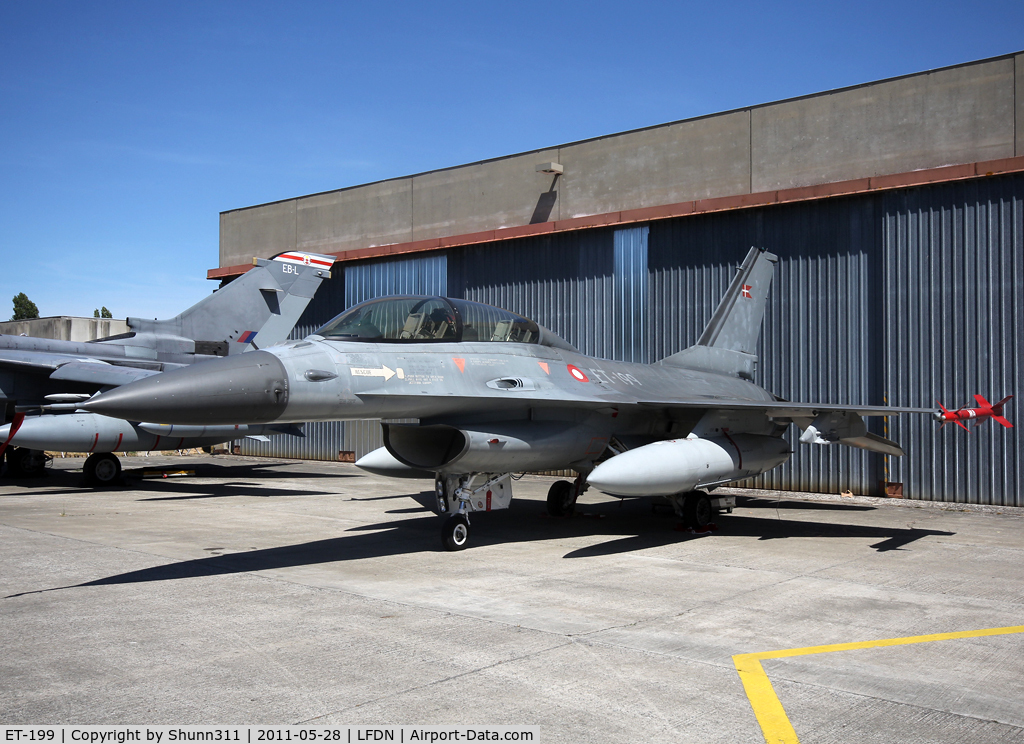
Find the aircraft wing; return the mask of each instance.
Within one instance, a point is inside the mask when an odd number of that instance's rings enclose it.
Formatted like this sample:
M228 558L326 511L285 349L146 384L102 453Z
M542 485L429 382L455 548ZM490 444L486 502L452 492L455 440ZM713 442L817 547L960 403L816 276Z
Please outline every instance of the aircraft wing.
M0 351L0 367L24 373L34 373L48 377L54 380L70 381L103 386L118 386L155 374L160 370L116 365L95 359L38 351L6 349Z
M60 366L50 375L50 379L57 380L71 381L102 386L119 386L146 377L158 374L159 370L145 369L113 365L100 362L80 361L74 361Z
M48 374L62 365L74 361L92 361L87 358L71 356L63 354L39 351L12 349L1 349L0 354L0 367L17 371L28 372L37 371L44 374Z
M844 404L802 403L786 401L743 401L731 399L708 398L704 399L687 399L656 401L640 401L639 406L668 409L692 409L709 408L735 410L763 411L772 418L814 418L823 413L852 413L861 416L890 416L905 413L933 413L933 409L925 408Z
M838 443L891 456L903 456L905 452L898 443L867 431L862 417L884 417L906 413L931 414L933 409L891 406L848 405L813 403L798 403L780 400L772 401L740 401L709 398L696 400L642 401L639 406L691 412L702 410L745 410L762 412L771 419L797 424L803 432L800 439L803 443L828 444Z

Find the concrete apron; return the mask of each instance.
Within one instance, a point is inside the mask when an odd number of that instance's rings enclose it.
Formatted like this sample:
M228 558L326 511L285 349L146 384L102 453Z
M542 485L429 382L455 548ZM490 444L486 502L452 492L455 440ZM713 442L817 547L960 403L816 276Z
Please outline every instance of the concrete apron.
M473 516L470 549L454 554L440 549L440 520L427 510L431 483L372 477L347 464L222 457L124 459L125 468L161 464L196 475L142 480L130 474L121 488L98 492L78 487L82 459L56 460L48 478L0 482L0 721L6 723L139 724L538 725L541 741L760 741L765 734L758 716L766 703L744 687L733 656L755 653L792 733L805 741L1000 741L1024 739L1024 633L963 637L897 645L830 648L841 644L1024 625L1024 520L1017 509L969 510L861 499L797 500L786 494L740 495L734 515L722 515L709 536L680 532L671 508L588 493L572 518L547 518L543 501L552 478L526 477L516 483L512 510ZM829 645L822 653L761 654Z

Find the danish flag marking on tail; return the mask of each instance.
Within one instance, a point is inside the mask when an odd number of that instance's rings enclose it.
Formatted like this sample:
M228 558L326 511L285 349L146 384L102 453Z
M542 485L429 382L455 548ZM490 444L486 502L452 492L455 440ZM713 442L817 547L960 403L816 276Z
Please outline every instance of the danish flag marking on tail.
M741 294L743 298L751 299L752 295L751 291L752 289L752 285L742 285Z

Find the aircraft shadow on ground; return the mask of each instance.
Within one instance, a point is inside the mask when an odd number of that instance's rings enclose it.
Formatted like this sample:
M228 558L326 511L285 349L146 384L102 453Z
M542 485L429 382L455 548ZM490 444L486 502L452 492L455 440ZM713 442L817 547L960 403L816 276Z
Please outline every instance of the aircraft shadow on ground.
M873 511L878 507L858 504L849 504L821 501L777 500L759 497L736 496L737 506L744 508L768 508L798 510L845 511Z
M344 535L305 543L178 561L69 586L40 590L45 591L83 587L140 583L245 573L410 554L442 551L439 535L441 520L432 513L420 517L404 518L351 528ZM472 516L473 531L469 550L511 542L526 542L584 536L600 536L612 539L569 552L563 558L599 557L715 537L677 531L678 520L672 515L658 514L641 502L631 502L624 508L614 502L583 506L578 514L568 518L548 518L542 503L525 499L506 511ZM878 539L868 547L878 552L897 550L928 536L953 536L953 532L911 528L895 528L734 515L718 518L718 534L762 540L793 538L857 538ZM403 514L423 511L433 498L432 491L404 495L425 506L395 510ZM24 592L7 598L36 592Z
M100 495L107 491L136 490L150 492L182 494L178 496L166 496L137 499L143 501L210 498L245 495L263 497L295 495L336 495L335 492L317 490L264 488L258 483L274 479L330 479L363 477L358 473L328 474L302 471L274 470L267 468L280 467L281 463L258 463L222 466L207 464L196 466L186 463L168 466L146 466L133 464L131 469L176 470L195 470L195 476L178 476L167 478L142 478L140 473L125 473L117 483L107 488L92 489L92 493ZM84 482L81 470L49 470L46 476L13 480L5 478L3 484L29 487L34 495L66 495L72 488L76 493L90 487ZM254 483L199 483L195 479L250 480Z

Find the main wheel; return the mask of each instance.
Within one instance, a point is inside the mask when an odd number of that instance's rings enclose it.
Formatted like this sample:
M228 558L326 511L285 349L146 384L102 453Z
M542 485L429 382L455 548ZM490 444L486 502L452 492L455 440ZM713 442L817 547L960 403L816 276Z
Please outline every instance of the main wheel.
M694 491L686 494L683 505L683 516L685 524L694 530L703 530L711 523L713 515L710 499L704 492Z
M455 514L447 519L442 528L442 542L445 548L450 551L457 551L465 549L468 543L469 531L469 524L467 518L461 514Z
M6 455L8 467L8 474L12 477L32 477L41 475L45 472L46 462L46 456L44 452L23 447L8 449Z
M567 516L573 513L575 506L575 497L573 483L563 480L557 481L550 486L547 498L547 510L550 516L557 517Z
M83 471L86 482L95 486L107 486L115 482L121 474L121 465L118 458L111 453L94 453L84 462Z

